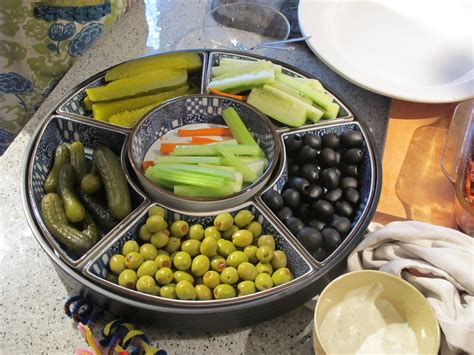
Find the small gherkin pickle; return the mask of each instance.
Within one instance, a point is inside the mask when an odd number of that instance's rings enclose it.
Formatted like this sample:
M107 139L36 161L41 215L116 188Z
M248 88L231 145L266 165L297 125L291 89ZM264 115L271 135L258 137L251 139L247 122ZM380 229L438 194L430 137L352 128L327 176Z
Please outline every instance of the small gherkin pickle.
M226 212L227 213L222 213L217 216L214 220L214 225L217 229L219 231L224 231L230 228L233 224L233 218L231 214Z

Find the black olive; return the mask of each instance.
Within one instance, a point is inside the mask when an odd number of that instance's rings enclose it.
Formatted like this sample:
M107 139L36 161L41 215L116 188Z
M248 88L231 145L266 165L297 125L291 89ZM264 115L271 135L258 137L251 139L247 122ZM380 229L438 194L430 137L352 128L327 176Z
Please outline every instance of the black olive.
M340 179L342 174L340 170L341 169L336 168L338 167L334 167L329 169L335 170L334 171L339 178Z
M337 160L336 153L333 149L329 148L324 148L321 152L319 158L319 162L321 166L328 167L332 167L337 165Z
M299 232L301 230L305 227L304 223L298 218L294 217L289 217L284 222L290 232L296 236Z
M342 189L338 188L336 188L336 189L329 191L324 194L324 199L329 202L333 204L341 199L343 195L343 193Z
M326 223L322 221L314 219L311 219L308 224L311 227L316 229L320 231L321 230L324 228Z
M331 227L335 228L339 233L340 235L344 237L348 234L351 229L351 222L348 218L344 217L338 217L332 220Z
M284 201L282 196L281 195L278 191L271 189L273 190L269 190L262 195L262 198L266 205L275 213L282 209L284 205Z
M293 177L289 179L289 186L294 189L299 191L300 193L305 194L309 193L310 183L305 178L299 177Z
M294 158L295 157L289 157L288 155L287 159L286 164L287 162L287 166L289 166L295 164L296 162Z
M304 145L299 151L297 156L298 160L302 163L312 163L316 162L318 154L318 150L317 150L313 148L308 145Z
M336 188L339 184L339 177L336 172L335 169L331 169L329 168L327 169L323 169L320 173L320 181L321 185L329 190L332 190Z
M311 227L305 227L299 231L296 236L296 237L301 243L308 251L312 251L317 249L321 247L322 243L322 237L321 233L317 230Z
M277 214L278 218L282 221L284 222L286 219L293 216L293 214L292 210L288 207L284 206Z
M345 177L341 179L339 186L343 189L350 188L348 187L357 188L358 184L358 180L352 177Z
M344 152L343 157L344 162L348 164L352 164L356 165L360 163L362 160L364 154L362 150L358 148L353 148Z
M326 220L330 220L334 213L334 208L331 203L328 202L323 200L319 200L312 206L313 214L316 219Z
M311 255L318 261L322 261L327 258L328 254L325 249L321 248L319 248L311 252Z
M307 196L312 199L316 200L317 199L322 195L324 191L322 187L318 185L311 185Z
M321 145L321 141L322 141L320 136L313 134L307 134L304 138L304 144L308 145L313 148L316 149L320 149Z
M341 155L340 153L336 151L335 154L336 165L338 165L341 161Z
M349 203L345 201L342 201L335 204L335 209L338 215L350 218L353 212L353 208L352 207Z
M282 196L285 202L285 205L291 208L295 208L295 207L299 206L301 200L300 195L298 191L290 188L291 189L286 189L282 194Z
M340 145L340 140L339 136L334 133L329 133L331 134L327 134L322 137L322 146L325 147L334 149L338 149Z
M301 136L297 135L292 135L285 138L285 146L287 150L291 152L295 152L303 146L303 140Z
M323 239L324 244L328 249L332 250L338 247L342 241L342 239L339 233L336 229L332 228L324 228L321 232Z
M289 176L294 176L299 174L300 167L299 165L295 163L296 164L288 165L288 172Z
M310 214L309 204L307 203L302 203L298 208L297 206L295 213L297 217L303 220L309 219L308 218Z
M360 199L360 195L358 191L355 189L351 187L350 188L346 188L344 191L344 200L348 202L353 205L357 205Z
M310 183L315 182L319 177L319 170L316 165L309 163L303 165L300 169L300 173L302 177L306 178Z
M354 131L350 130L343 133L340 138L341 140L342 145L346 148L360 147L362 145L363 141L363 137L362 133L358 131Z
M341 170L343 175L346 176L357 178L358 176L358 167L355 165L344 165Z

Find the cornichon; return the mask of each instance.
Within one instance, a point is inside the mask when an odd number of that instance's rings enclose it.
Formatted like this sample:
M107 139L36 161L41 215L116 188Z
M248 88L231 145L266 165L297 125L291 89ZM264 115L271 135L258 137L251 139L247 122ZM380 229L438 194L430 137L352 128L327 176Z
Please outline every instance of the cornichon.
M80 186L83 191L90 195L94 194L96 192L101 188L102 184L100 177L97 172L97 170L95 166L94 166L91 171L82 178Z
M79 197L91 215L94 220L103 228L105 232L108 232L119 222L115 220L107 209L98 202L94 197L90 196L85 192L81 189L77 192Z
M58 192L62 199L63 200L64 210L67 217L68 221L75 223L80 222L84 219L85 215L85 211L84 207L76 195L74 189L74 183L75 175L73 166L69 164L65 164L65 165L61 167L58 178Z
M79 141L76 141L70 144L70 160L71 164L74 168L75 173L76 181L80 183L82 179L87 173L87 166L83 144Z
M70 160L70 153L69 149L65 144L61 144L56 148L54 161L53 166L44 182L44 188L47 193L56 192L57 182L59 172L62 166L66 164L69 164Z
M93 246L96 240L89 235L81 232L67 224L67 219L63 207L62 201L59 195L55 193L48 193L43 198L41 202L41 210L46 226L51 233L59 242L63 244L68 251L78 257L82 256L85 253Z
M101 177L106 193L108 209L114 219L121 220L124 218L130 213L132 208L129 188L118 157L114 153L111 149L104 145L100 145L93 151L93 160Z

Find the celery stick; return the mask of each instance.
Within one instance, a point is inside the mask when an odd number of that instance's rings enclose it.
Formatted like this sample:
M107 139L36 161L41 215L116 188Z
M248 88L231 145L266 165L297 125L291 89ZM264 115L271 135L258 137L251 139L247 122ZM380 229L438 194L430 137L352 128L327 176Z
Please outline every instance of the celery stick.
M180 157L174 156L159 156L155 158L155 164L178 163L196 164L200 163L215 164L221 165L221 158L216 156L178 156Z
M223 186L225 180L221 178L186 172L169 170L161 170L160 165L156 165L151 167L146 170L145 175L151 180L157 183L162 179L163 180L174 183L187 184L187 185L207 187L218 188Z
M199 163L198 166L200 166L212 168L221 170L234 173L236 170L234 167L230 166L214 165L202 163Z
M211 165L210 167L198 166L190 164L165 164L160 166L160 170L172 170L177 171L192 172L198 174L206 175L211 176L220 177L230 181L235 181L235 177L233 172L225 171L217 168Z
M174 185L174 192L176 195L192 197L221 197L225 196L230 195L234 192L232 185L226 185L222 187L218 188L210 188L193 186L181 185Z
M243 180L243 174L237 171L233 174L235 174L235 180L236 180L233 184L233 186L234 192L238 192L242 190Z
M174 183L172 182L157 178L157 179L154 180L155 183L171 190L173 190L174 186Z
M227 107L222 113L223 118L226 123L232 134L239 144L253 145L258 148L259 152L259 156L265 157L264 153L258 145L238 114L233 107Z
M219 151L217 150L217 146L221 145L225 145L232 154L240 155L259 156L261 155L261 149L256 145L252 145L244 144L238 145L215 143L217 144L201 145L190 145L176 146L172 153L169 154L172 156L212 156L219 155Z
M261 176L263 173L264 168L264 164L263 161L259 161L249 164L247 164L247 167L253 171L257 176Z
M239 156L238 159L243 163L247 165L258 161L263 161L265 167L268 166L268 162L266 159L262 158L251 157L243 156ZM221 165L231 165L230 161L224 157L222 157L221 160Z
M230 148L229 147L221 145L216 145L216 149L229 161L230 165L234 166L237 170L241 172L245 181L249 181L253 182L253 181L257 180L258 176L250 169L243 163L232 153L228 150Z

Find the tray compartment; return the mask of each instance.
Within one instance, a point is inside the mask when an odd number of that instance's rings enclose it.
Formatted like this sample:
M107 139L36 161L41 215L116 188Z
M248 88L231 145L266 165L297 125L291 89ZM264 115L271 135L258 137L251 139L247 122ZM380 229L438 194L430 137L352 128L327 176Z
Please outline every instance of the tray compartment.
M41 200L45 194L43 184L54 161L56 147L63 143L69 143L78 140L84 144L86 157L90 162L92 155L92 150L100 144L106 142L118 157L122 157L125 153L125 145L127 134L120 130L106 129L87 122L61 116L51 116L45 123L37 139L29 165L28 178L28 194L33 214L46 239L60 257L73 267L80 267L94 251L98 247L110 236L118 232L134 219L135 215L149 203L149 199L132 183L126 171L125 175L127 179L132 200L132 213L124 219L106 235L103 235L101 240L85 254L81 258L76 259L66 252L47 229L41 214Z
M288 283L260 292L251 295L224 300L196 301L188 301L168 299L143 293L125 288L106 279L108 271L108 262L111 256L120 252L123 245L126 241L133 239L141 243L138 233L139 229L145 222L148 216L147 211L142 212L127 231L102 247L102 249L85 268L85 274L104 287L114 291L118 294L149 303L158 304L180 305L193 307L228 304L233 304L261 298L288 288L293 287L311 274L313 270L312 266L294 245L266 215L256 204L249 202L227 211L234 215L240 210L249 209L255 216L255 220L261 222L263 229L263 234L270 234L275 237L276 248L284 251L288 259L288 267L294 275L294 279ZM167 208L167 219L169 224L176 220L182 219L188 222L190 226L196 223L202 224L204 228L213 224L215 216L225 211L195 214L191 215L185 212Z

